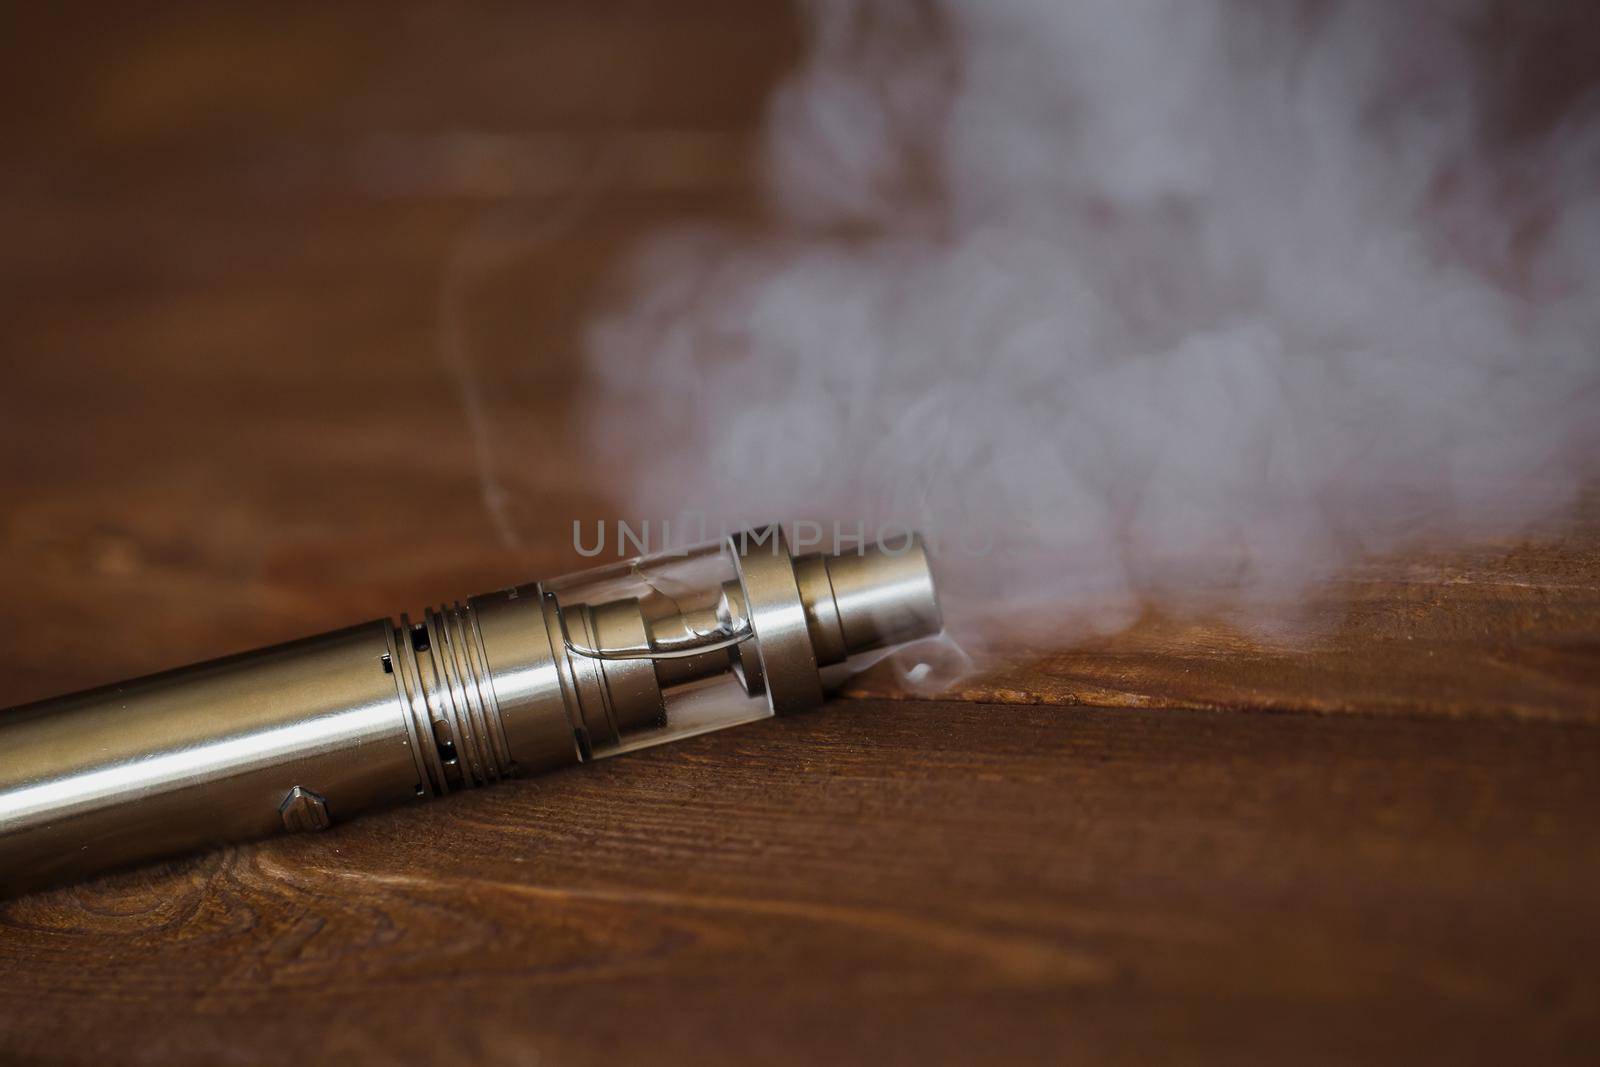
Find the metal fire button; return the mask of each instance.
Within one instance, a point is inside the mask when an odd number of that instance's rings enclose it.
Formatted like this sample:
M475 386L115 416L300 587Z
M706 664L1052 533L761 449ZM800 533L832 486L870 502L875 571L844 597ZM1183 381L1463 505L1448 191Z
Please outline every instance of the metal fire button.
M323 830L331 824L326 799L320 795L297 785L287 793L279 808L285 829L292 832Z

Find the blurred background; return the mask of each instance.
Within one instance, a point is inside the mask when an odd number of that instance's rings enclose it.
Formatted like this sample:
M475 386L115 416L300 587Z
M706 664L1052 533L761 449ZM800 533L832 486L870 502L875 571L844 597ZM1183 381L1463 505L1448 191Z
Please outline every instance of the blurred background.
M1401 703L1444 686L1458 702L1545 707L1592 697L1572 687L1588 595L1523 559L1506 580L1548 595L1473 615L1476 632L1546 643L1536 687L1499 652L1469 684L1435 655L1466 656L1459 623L1393 580L1425 550L1432 567L1472 569L1590 522L1600 360L1592 345L1599 189L1592 7L1559 2L1118 5L629 3L497 5L203 5L26 13L6 33L1 178L0 621L13 636L0 686L5 705L574 568L573 521L664 519L681 506L731 520L896 520L978 543L997 534L1004 553L945 564L946 609L979 665L1004 670L968 694L1186 704L1287 687L1321 707ZM1306 649L1335 654L1331 676L1304 681Z
M770 87L796 59L795 16L779 4L586 2L496 6L204 4L17 12L7 18L0 160L0 357L5 371L0 393L0 623L16 636L0 691L2 705L302 633L574 568L571 521L619 515L603 470L577 437L571 404L586 378L577 332L617 254L662 219L752 213L754 138Z

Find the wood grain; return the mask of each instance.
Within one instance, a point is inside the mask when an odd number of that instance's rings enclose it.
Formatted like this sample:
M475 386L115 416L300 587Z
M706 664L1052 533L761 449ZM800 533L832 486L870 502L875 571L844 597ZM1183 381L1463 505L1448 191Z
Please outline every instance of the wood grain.
M1127 631L1091 639L1047 634L967 679L944 701L867 699L337 827L328 834L242 847L0 904L0 1060L11 1062L712 1062L1593 1061L1600 877L1600 512L1593 493L1562 523L1515 538L1376 559L1311 591L1306 629L1265 638L1228 617L1149 612ZM457 10L423 3L30 10L0 38L0 556L0 707L570 570L569 523L617 513L567 411L584 384L578 333L620 254L664 222L760 223L754 188L762 104L800 46L788 9L728 0L657 4L611 0ZM1546 111L1593 75L1577 61L1542 68L1536 93ZM906 695L880 673L851 684L856 698Z
M1522 536L1376 557L1312 589L1283 611L1295 619L1293 628L1264 631L1259 618L1217 613L1177 615L1152 604L1131 627L1109 634L1058 642L1038 641L1042 626L984 659L974 673L949 686L944 695L972 700L1152 708L1200 708L1329 713L1504 717L1600 723L1600 507L1592 494L1571 514ZM882 670L853 682L850 692L863 696L893 695L900 685L892 670Z
M871 1060L913 1063L973 1059L1144 1062L1180 1045L1190 1058L1331 1062L1410 1057L1452 1062L1575 1061L1592 1054L1600 1011L1591 892L1600 875L1600 734L1572 725L846 701L809 716L775 721L341 827L13 902L0 909L0 962L8 1000L0 1041L23 1057L206 1063L219 1056L371 1062L480 1056L522 1062Z

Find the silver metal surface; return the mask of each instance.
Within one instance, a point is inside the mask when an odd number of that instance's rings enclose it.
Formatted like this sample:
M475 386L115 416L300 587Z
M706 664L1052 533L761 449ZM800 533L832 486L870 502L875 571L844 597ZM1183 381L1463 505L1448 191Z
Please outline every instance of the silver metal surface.
M848 552L822 557L847 656L889 646L941 631L942 615L924 541L919 535L910 534L903 545L869 545L859 552Z
M15 710L0 718L0 874L8 887L39 884L155 856L281 831L280 804L296 785L314 789L342 819L363 810L413 800L420 794L413 743L397 704L395 678L385 667L392 627L386 623L371 624Z
M422 622L379 620L329 634L0 713L0 890L14 892L156 857L288 830L315 830L376 807L395 805L583 761L598 750L621 751L675 735L664 729L671 693L694 694L732 674L740 706L764 693L772 711L794 712L822 702L819 668L861 651L935 632L940 624L930 571L919 541L910 553L792 557L775 527L724 547L738 576L708 590L715 607L675 608L673 598L616 598L597 603L562 603L540 585L518 587L424 613ZM682 730L711 729L691 716Z
M312 831L326 829L332 822L325 797L296 785L285 797L279 808L285 830L291 832Z
M775 526L750 534L736 534L731 541L739 563L739 582L755 639L766 690L774 711L783 714L814 707L822 702L822 689L816 654L807 625L807 614L782 530Z

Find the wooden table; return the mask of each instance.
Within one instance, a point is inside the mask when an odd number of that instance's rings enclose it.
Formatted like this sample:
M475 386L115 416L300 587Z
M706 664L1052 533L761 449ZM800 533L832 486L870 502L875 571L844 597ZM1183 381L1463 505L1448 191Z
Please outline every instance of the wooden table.
M1266 643L1220 620L1148 616L1118 636L1018 650L937 701L907 700L870 674L827 708L297 837L233 849L0 904L0 1060L27 1062L454 1062L1106 1060L1330 1061L1591 1062L1600 1037L1600 827L1600 504L1592 492L1575 514L1520 539L1375 560L1312 593L1317 636ZM570 569L569 522L615 514L603 470L531 447L579 387L576 330L616 254L662 219L752 217L754 133L765 95L799 46L787 11L729 0L688 5L544 4L463 18L433 6L193 7L152 16L35 13L0 43L8 94L0 163L0 706L146 672ZM482 401L478 438L463 413L463 395ZM498 512L485 505L485 471L506 495Z

